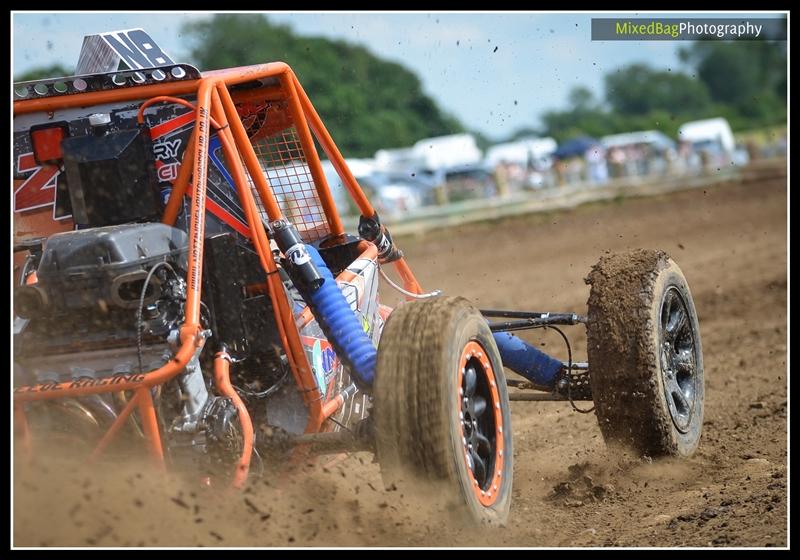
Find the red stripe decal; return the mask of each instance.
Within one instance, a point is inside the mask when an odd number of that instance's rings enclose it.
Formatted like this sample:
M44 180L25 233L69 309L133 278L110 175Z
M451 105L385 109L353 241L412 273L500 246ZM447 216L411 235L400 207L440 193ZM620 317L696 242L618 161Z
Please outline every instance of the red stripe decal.
M180 116L152 127L150 131L151 139L155 140L195 120L195 111L188 111Z
M211 199L207 197L206 202L208 211L215 215L238 232L244 236L250 238L250 230L239 221L231 214Z

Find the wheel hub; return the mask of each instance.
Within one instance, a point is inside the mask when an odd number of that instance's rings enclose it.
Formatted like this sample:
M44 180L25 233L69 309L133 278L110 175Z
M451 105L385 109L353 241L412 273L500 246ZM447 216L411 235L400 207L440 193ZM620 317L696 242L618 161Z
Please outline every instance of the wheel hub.
M660 340L660 363L665 396L673 423L682 434L688 432L695 410L697 391L697 354L696 345L686 302L676 287L672 286L665 292L661 307L659 336Z

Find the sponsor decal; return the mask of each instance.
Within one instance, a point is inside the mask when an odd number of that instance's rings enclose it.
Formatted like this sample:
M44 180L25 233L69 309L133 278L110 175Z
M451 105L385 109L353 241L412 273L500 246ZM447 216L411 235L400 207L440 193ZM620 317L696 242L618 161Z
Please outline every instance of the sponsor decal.
M321 340L316 339L312 348L312 361L313 371L318 387L324 391L325 385L325 371L323 367Z
M161 165L157 170L157 174L159 182L168 182L172 183L177 179L180 166L178 162Z
M304 336L301 339L308 353L310 348L310 363L312 367L316 382L319 387L324 393L327 385L326 380L334 374L336 366L338 362L338 358L334 350L328 341L324 339Z
M330 345L326 341L326 346L323 351L322 356L322 361L323 369L326 373L331 372L334 368L337 358L336 354Z
M304 245L298 243L292 247L288 249L287 256L292 263L296 266L300 266L308 263L311 259L310 255L306 249Z
M123 383L138 383L143 382L145 378L145 374L117 374L109 377L97 378L98 379L85 377L71 381L67 387L67 389L81 388L99 386L111 386ZM61 383L56 381L49 381L40 384L24 387L18 387L14 389L14 393L30 393L62 390Z
M181 137L173 140L161 139L154 144L153 149L154 154L157 160L161 161L166 160L173 159L178 157L179 149L182 143Z
M56 215L56 196L58 181L61 171L59 167L52 165L40 165L36 163L33 152L20 154L17 160L17 172L22 174L30 173L19 187L14 191L13 202L13 211L18 213L53 206L53 219L57 221L71 216L69 215Z
M114 31L99 34L100 37L107 47L112 50L130 69L139 69L174 64L173 60L165 53L161 49L151 37L143 29L132 29L128 30Z

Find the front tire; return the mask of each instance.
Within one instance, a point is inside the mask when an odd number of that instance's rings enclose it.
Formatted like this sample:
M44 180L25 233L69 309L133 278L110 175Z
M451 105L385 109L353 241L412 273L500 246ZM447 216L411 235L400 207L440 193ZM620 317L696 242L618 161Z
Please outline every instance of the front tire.
M587 279L591 287L588 303L588 353L592 391L598 420L605 440L613 444L620 443L648 456L669 455L687 457L695 452L699 444L704 414L704 370L698 318L688 284L679 266L662 251L637 250L628 253L605 256L593 268Z
M487 322L480 313L463 298L441 297L435 299L405 303L391 313L384 328L380 341L374 390L377 453L385 486L400 484L407 488L422 487L434 482L460 511L479 523L502 524L507 520L511 501L513 458L509 401L500 356Z

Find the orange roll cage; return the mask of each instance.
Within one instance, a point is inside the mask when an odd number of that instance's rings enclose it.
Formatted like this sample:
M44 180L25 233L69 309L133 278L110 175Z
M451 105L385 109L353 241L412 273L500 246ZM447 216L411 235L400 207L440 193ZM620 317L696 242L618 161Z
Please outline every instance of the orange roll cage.
M177 103L195 110L195 126L188 142L180 169L162 217L162 222L173 226L185 194L190 196L187 296L184 320L180 330L180 346L174 357L159 368L145 373L113 376L86 383L82 381L50 382L14 388L14 419L26 449L32 449L24 408L26 402L133 390L134 395L95 447L89 459L95 460L107 447L134 409L138 410L151 455L163 466L164 455L151 389L176 377L205 342L200 317L209 140L212 126L216 129L248 223L250 235L266 277L265 288L272 302L280 338L287 355L291 370L309 413L305 434L323 431L325 422L343 403L342 395L334 394L327 398L318 388L301 342L299 330L283 288L253 193L248 182L249 177L270 222L284 217L234 103L252 100L286 100L288 113L296 129L331 236L340 239L345 233L313 142L315 138L334 166L350 196L363 216L371 217L376 213L346 163L298 80L288 65L281 62L206 72L199 79L47 98L14 101L14 115L107 103L144 100L139 112L140 123L146 106L157 102ZM225 352L219 352L214 359L214 384L219 394L231 398L238 412L242 426L244 445L233 479L233 486L241 487L247 476L254 435L251 417L229 380L229 358ZM393 262L406 290L420 294L420 287L407 263L401 258ZM231 86L276 77L278 85L230 92ZM372 243L362 241L362 256L377 258L377 251ZM174 96L196 95L196 105ZM349 278L346 270L340 277L341 281ZM311 320L307 309L302 320Z

